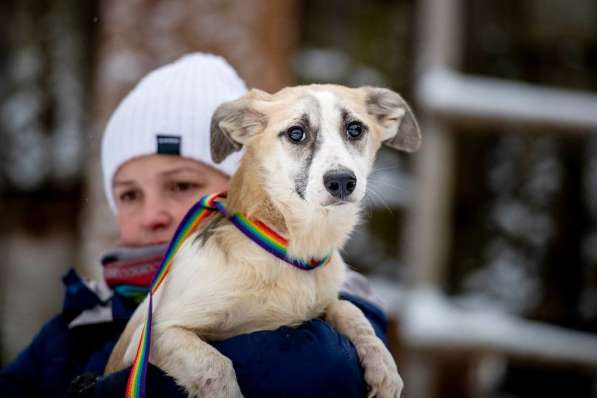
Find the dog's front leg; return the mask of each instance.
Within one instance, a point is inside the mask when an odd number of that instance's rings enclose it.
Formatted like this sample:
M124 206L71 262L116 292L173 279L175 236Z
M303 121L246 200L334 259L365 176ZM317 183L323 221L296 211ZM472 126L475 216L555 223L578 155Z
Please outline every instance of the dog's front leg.
M237 398L242 396L231 361L220 353L210 345L199 338L195 332L179 327L169 327L162 330L156 327L150 359L153 363L175 379L177 384L185 388L191 397Z
M399 397L403 387L403 382L398 373L394 359L381 340L376 336L372 327L362 312L350 302L343 300L336 300L326 308L325 319L337 330L348 337L355 347L364 370L365 380L370 388L368 397L389 398Z

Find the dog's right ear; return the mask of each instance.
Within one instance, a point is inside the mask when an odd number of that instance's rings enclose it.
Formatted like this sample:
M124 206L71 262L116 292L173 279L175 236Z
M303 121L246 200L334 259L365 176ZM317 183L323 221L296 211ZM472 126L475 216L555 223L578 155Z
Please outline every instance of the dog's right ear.
M267 93L256 89L252 89L239 99L221 104L215 111L211 121L210 145L211 149L211 155L214 162L219 163L223 161L232 152L239 151L246 142L256 134L264 129L267 123L265 116L254 108L254 102L258 100L265 100L271 96Z

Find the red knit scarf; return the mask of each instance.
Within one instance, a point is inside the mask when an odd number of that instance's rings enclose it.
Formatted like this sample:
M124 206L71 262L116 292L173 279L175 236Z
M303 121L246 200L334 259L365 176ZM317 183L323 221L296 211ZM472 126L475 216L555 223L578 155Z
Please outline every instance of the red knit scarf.
M123 260L118 260L105 263L103 269L104 278L107 284L113 289L117 286L124 285L143 287L149 288L153 277L159 268L163 255L163 254L152 255L138 258Z

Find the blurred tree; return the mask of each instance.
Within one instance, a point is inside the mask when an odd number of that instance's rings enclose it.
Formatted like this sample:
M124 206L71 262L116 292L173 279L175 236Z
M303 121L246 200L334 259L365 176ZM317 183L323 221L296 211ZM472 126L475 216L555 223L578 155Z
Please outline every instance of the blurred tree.
M62 296L60 275L75 262L78 246L78 211L80 207L83 175L84 143L84 127L87 104L87 90L93 34L92 16L96 1L58 0L47 2L6 0L0 3L0 215L3 224L0 230L0 249L4 255L0 267L0 362L10 360L30 339L43 322L60 308Z
M294 81L290 63L297 35L297 17L296 0L282 0L273 2L265 0L244 1L240 0L213 1L203 0L184 2L173 0L150 1L146 0L134 0L125 2L118 0L101 1L99 15L99 47L96 61L89 148L91 153L87 167L88 197L82 227L85 246L79 262L87 267L81 270L86 274L98 276L99 268L91 266L101 249L114 242L115 230L110 212L104 198L99 161L99 154L102 131L109 116L123 97L145 73L188 52L201 51L217 53L227 58L245 80L249 86L274 91Z

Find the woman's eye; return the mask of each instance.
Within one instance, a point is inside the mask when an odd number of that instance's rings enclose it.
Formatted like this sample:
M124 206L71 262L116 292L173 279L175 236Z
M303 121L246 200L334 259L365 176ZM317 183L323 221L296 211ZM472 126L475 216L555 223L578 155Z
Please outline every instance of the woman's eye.
M361 123L359 122L354 121L349 123L346 128L347 135L350 140L354 140L358 139L362 136L363 132L363 127Z
M119 200L122 202L131 202L139 198L139 194L137 191L131 190L132 191L128 191L122 192L119 196Z
M186 192L192 190L193 190L198 187L198 185L194 183L188 182L178 182L173 185L173 191L178 192Z
M294 143L299 143L305 140L306 136L306 134L303 128L299 126L292 126L294 127L290 127L287 131L286 134L289 140Z

